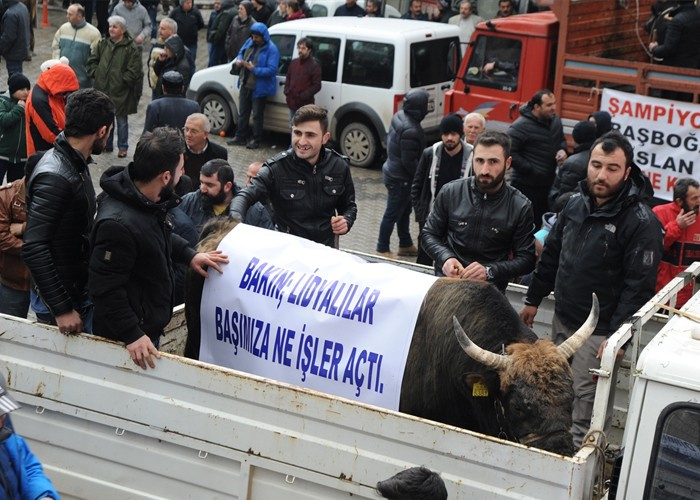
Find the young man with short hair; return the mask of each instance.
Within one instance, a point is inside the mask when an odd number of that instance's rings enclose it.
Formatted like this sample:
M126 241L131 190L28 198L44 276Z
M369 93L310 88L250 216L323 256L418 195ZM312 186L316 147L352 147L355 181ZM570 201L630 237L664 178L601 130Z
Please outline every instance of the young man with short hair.
M588 316L594 291L600 304L600 312L596 330L571 360L574 381L573 434L575 447L580 447L590 425L596 386L589 369L598 368L607 337L654 295L658 264L663 250L663 228L645 202L649 195L643 173L633 162L633 149L629 141L618 132L611 132L594 141L589 160L586 183L582 183L582 191L572 196L560 213L545 242L544 248L526 295L520 315L525 324L532 327L540 302L554 290L555 296L555 313L552 323L552 338L557 344L569 338ZM612 397L606 414L611 417ZM604 426L607 433L611 422L610 417ZM623 350L618 353L618 362L622 358Z
M503 292L509 280L532 271L535 265L534 222L531 203L525 196L505 182L505 175L511 164L510 141L507 135L500 132L488 131L479 135L472 152L474 176L454 181L443 186L436 198L421 236L421 243L427 254L434 258L436 275L491 282Z
M95 193L88 165L92 163L91 154L100 154L106 146L115 115L115 109L109 97L96 89L81 89L69 96L65 110L65 130L57 136L52 149L45 153L32 172L27 172L27 220L21 256L30 271L34 285L31 296L32 308L41 322L56 324L61 332L67 334L92 331L92 307L87 290L89 252L87 244L95 213Z
M268 199L274 210L274 222L278 229L325 245L337 247L337 237L349 231L357 216L357 206L355 202L355 191L347 159L331 149L325 147L329 139L327 111L316 105L308 105L300 108L293 117L292 150L280 153L267 161L249 186L235 196L230 209L232 216L244 221L249 208L256 202Z
M184 141L176 129L158 128L146 134L138 141L133 161L126 167L112 167L103 174L100 183L105 195L101 201L90 240L92 250L89 269L89 291L95 306L95 333L113 340L124 342L134 363L143 369L156 367L151 356L160 357L157 349L160 337L172 314L175 277L174 278L173 260L187 264L195 271L206 277L206 266L221 272L220 263L227 263L227 258L218 251L199 253L189 247L185 240L173 233L173 222L168 212L180 202L173 190L183 172Z

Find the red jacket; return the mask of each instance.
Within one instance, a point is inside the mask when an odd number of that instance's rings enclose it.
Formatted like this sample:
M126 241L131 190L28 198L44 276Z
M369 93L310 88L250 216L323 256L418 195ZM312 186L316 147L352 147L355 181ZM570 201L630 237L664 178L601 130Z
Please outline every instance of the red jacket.
M79 90L79 84L76 74L67 64L56 64L40 75L27 100L25 109L26 123L27 158L37 151L44 151L51 148L56 137L65 128L65 112L66 94Z
M314 97L321 89L322 72L320 64L311 56L304 60L297 58L293 59L289 66L285 80L284 91L289 109L295 111L305 105L315 103Z
M700 260L700 216L694 224L684 229L678 226L676 219L680 212L681 208L673 202L656 207L652 209L664 227L665 233L663 246L664 252L658 270L656 290L657 292L667 284L679 273L685 270L694 260ZM692 283L680 291L677 298L676 307L681 307L692 295Z

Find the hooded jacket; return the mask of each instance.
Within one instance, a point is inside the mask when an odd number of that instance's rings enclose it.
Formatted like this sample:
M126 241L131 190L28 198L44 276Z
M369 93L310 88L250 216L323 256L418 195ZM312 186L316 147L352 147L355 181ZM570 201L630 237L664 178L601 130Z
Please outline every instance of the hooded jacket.
M90 240L92 252L89 267L89 288L94 307L94 332L99 335L128 344L137 340L145 334L157 345L160 335L172 316L175 280L173 261L189 263L196 253L184 239L173 233L174 222L168 210L180 204L180 199L173 193L156 203L145 197L134 185L130 172L133 167L132 163L127 167L111 167L102 175L100 183L105 195L101 199Z
M114 7L113 14L123 17L126 23L127 32L135 39L141 35L143 42L150 37L151 29L151 20L145 7L138 0L134 0L132 7L128 8L122 0Z
M588 143L575 146L574 153L565 160L559 168L557 172L548 197L549 205L550 209L553 209L554 204L559 197L563 194L574 191L578 186L579 182L587 178L587 172L590 155L590 150L592 143Z
M176 55L163 61L159 59L154 62L154 70L157 75L157 81L156 86L153 90L157 98L163 95L162 86L162 78L165 73L172 70L180 73L183 77L184 92L188 89L193 72L194 66L189 50L185 46L181 38L177 35L172 35L164 42L164 46L172 51Z
M31 156L35 151L45 151L51 148L57 136L65 128L65 94L79 89L79 84L76 74L69 66L62 64L56 64L40 75L36 84L32 89L25 106L26 122L27 156Z
M555 313L566 327L575 329L581 326L590 312L593 291L597 294L600 305L600 315L594 334L608 336L654 295L658 265L663 251L663 228L658 219L644 202L647 186L638 167L633 166L630 176L617 197L600 207L596 206L584 180L579 185L581 192L573 195L559 215L545 242L544 248L525 299L526 304L537 306L551 291L555 291Z
M103 38L88 61L87 66L87 74L94 79L94 87L108 95L115 106L115 112L117 116L125 116L137 112L143 85L142 52L135 44L131 35L126 31L122 40L115 42L109 37Z
M508 132L512 142L511 153L512 159L511 180L514 185L522 185L549 189L553 182L557 165L555 156L558 150L563 149L567 151L567 147L560 118L556 115L550 121L542 121L533 114L533 109L529 103L520 108L521 116L509 127Z
M237 7L234 0L223 0L221 4L221 8L212 23L210 16L210 24L207 33L207 42L220 46L224 46L226 39L226 33L232 21L237 14Z
M611 115L606 111L597 111L590 114L588 118L594 117L596 128L596 137L600 137L606 133L612 130Z
M428 93L422 89L412 89L405 95L403 103L403 109L397 112L392 119L387 141L387 159L382 167L385 183L395 181L412 183L417 167L419 159L425 147L425 139L424 132L420 124L427 114L428 110Z
M275 95L277 88L276 76L279 63L279 50L271 40L267 27L263 23L257 22L252 25L250 32L251 35L255 34L262 36L264 41L263 45L259 48L256 55L256 48L253 41L252 36L246 41L238 53L237 58L246 61L250 60L254 61L254 66L252 72L255 79L255 86L253 92L253 98L258 99ZM249 71L242 68L238 82L239 89L245 73Z
M40 499L47 498L58 499L59 497L51 482L44 473L41 462L31 451L25 440L13 431L8 417L5 422L5 427L9 428L12 432L5 440L0 442L0 498L7 499Z
M18 0L5 0L3 7L4 11L0 25L0 55L6 59L12 61L24 61L28 59L30 51L30 42L31 38L29 13L26 6Z
M25 161L27 157L26 150L27 150L26 131L25 107L19 105L17 100L8 93L0 95L0 159L16 164Z

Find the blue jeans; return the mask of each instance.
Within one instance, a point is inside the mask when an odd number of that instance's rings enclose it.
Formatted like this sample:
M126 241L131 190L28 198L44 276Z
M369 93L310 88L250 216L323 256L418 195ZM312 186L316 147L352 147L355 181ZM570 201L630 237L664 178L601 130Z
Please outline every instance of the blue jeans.
M413 241L409 231L410 217L412 209L410 196L411 184L409 181L390 181L385 183L388 192L386 209L380 225L379 237L377 243L376 251L384 253L390 251L390 240L395 224L399 238L399 247L403 248L413 246Z
M188 45L185 46L189 49L194 61L196 62L197 52L198 43L196 41L195 43Z
M148 13L151 23L151 39L157 38L158 23L157 23L156 19L158 7L157 5L150 5L147 7L145 7Z
M55 318L41 298L37 295L35 291L31 289L30 294L30 301L32 309L35 313L39 323L56 326ZM82 330L87 333L92 333L94 307L91 301L86 298L77 310L80 315L84 325Z
M245 140L250 134L250 129L249 122L251 110L253 114L253 130L252 136L256 141L260 140L262 136L264 115L264 111L266 103L266 98L253 98L253 91L244 87L240 87L239 112L239 118L237 126L236 137Z
M15 180L22 178L24 175L25 162L14 163L7 160L0 159L0 183L1 185L6 173L7 173L7 182L9 183Z
M17 61L13 61L6 59L6 66L8 74L8 78L14 74L17 73L22 73L23 67L23 63L21 60Z
M110 133L107 143L107 148L112 149L113 147L115 128L117 132L117 139L118 149L122 150L128 150L128 116L124 116L116 116L116 127L113 127Z
M15 289L2 284L0 284L0 313L23 318L27 317L30 300L30 296L29 291L24 291Z
M225 49L223 46L214 44L212 43L208 43L208 55L209 53L208 67L210 67L226 63L226 58Z

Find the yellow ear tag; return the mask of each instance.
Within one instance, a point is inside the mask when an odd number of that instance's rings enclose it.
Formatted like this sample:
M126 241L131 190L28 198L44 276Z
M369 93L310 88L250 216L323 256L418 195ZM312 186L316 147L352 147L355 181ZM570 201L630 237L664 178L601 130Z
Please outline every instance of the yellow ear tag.
M488 389L486 385L481 382L477 382L473 384L472 389L472 396L475 397L488 397Z

